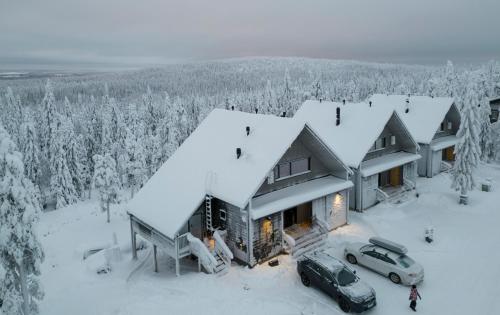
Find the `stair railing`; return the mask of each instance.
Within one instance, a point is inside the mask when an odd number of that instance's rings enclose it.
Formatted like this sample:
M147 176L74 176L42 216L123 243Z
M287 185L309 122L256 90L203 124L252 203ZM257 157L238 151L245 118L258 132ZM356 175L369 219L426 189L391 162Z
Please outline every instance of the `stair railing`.
M379 188L375 188L376 196L377 201L382 202L389 199L389 195L385 192Z
M201 265L210 273L214 273L217 265L217 261L210 251L203 242L199 239L195 237L190 233L185 233L186 237L189 242L189 247L193 255L197 256L200 261Z
M224 241L218 230L214 230L213 237L215 241L214 251L226 262L224 263L230 264L231 260L234 258L233 254Z

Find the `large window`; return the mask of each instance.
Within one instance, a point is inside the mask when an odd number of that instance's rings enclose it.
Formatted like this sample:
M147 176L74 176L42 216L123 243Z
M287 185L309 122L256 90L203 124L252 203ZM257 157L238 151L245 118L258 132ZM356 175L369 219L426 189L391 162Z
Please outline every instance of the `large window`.
M282 163L277 165L274 170L274 176L275 180L277 180L297 175L303 174L310 171L310 158L302 158L304 159L299 159L288 162Z

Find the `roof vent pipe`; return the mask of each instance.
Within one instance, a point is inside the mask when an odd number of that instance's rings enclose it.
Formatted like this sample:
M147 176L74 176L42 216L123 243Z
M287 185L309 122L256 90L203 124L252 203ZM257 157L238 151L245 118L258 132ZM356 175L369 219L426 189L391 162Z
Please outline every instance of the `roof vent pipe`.
M284 111L281 116L282 117L286 117L286 111Z
M258 108L255 108L255 112L257 115L258 111Z
M321 97L319 100L320 104L322 101Z
M336 110L336 125L337 127L340 123L340 107L337 107Z
M236 148L236 156L238 160L241 156L241 148Z
M234 106L231 106L231 110L234 111Z
M405 113L409 113L409 99L407 99L406 102L406 106Z
M372 107L372 101L369 101L369 107Z
M343 102L343 105L345 105L346 101L344 98L342 102Z
M248 126L246 126L246 135L249 136L250 132L250 127Z

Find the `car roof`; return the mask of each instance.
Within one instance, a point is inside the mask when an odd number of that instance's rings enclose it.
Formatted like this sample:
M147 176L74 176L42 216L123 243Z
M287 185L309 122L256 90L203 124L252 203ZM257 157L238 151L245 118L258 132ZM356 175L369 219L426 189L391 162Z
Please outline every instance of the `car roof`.
M318 250L308 254L304 255L304 257L317 263L333 273L337 273L340 270L346 267L346 265L341 261L335 257L327 250Z

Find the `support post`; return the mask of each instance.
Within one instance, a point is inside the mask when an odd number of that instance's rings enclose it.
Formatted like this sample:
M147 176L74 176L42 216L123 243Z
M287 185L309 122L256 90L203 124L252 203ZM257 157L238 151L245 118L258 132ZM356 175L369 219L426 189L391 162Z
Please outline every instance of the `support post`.
M130 215L130 219L131 237L132 253L132 257L135 261L137 259L137 255L136 238L136 234L134 230L132 217Z
M157 253L157 246L155 245L153 245L154 259L154 271L157 272L158 272L158 268Z
M176 236L175 241L175 264L176 276L180 276L180 269L179 252L179 247L178 236Z

